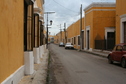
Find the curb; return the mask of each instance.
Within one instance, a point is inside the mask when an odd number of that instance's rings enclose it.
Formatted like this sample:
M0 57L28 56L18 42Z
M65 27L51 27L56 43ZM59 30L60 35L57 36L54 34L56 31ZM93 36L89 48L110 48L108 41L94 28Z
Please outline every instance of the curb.
M99 53L95 52L91 51L93 52L89 51L87 51L83 50L85 51L81 51L79 52L83 52L95 55L100 57L107 58L108 55L106 54Z

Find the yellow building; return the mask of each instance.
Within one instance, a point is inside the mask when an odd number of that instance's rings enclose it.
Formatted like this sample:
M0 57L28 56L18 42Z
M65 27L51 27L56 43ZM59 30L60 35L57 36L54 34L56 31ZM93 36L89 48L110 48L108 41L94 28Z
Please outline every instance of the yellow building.
M34 70L32 69L34 68L33 65L34 64L33 59L29 60L25 57L29 54L31 54L32 55L28 57L31 58L33 58L33 49L35 46L40 47L42 44L42 40L41 38L40 38L43 33L44 32L36 30L37 32L37 39L36 41L34 30L35 29L37 28L43 30L42 23L43 19L42 16L43 12L43 8L42 6L44 2L43 0L21 0L2 0L4 1L0 1L0 12L1 10L0 17L1 17L0 20L0 56L0 84L18 84L19 80L26 74L32 74ZM34 7L35 3L39 3L35 5L41 9L40 14L38 18L39 22L38 27L35 27L35 19L33 19L34 17ZM33 64L30 64L29 61L33 62ZM37 8L36 12L39 11ZM39 40L41 39L41 41Z
M67 42L71 42L74 46L75 49L80 49L80 24L81 20L80 19L68 27L66 33L67 31ZM84 47L84 28L85 30L84 25L84 18L82 18L82 31L81 29L82 37L82 50Z
M115 31L115 14L116 12L115 7L115 3L93 3L91 4L87 7L84 9L85 15L85 23L84 21L85 27L85 31L84 29L85 35L85 50L89 50L92 51L94 49L105 49L105 48L109 49L109 46L113 45L112 46L112 48L115 43L114 44L115 33L114 35ZM111 41L112 43L108 43L109 40L113 40ZM112 44L110 45L108 44Z
M126 0L116 0L116 44L121 43L126 43L126 9L125 11L126 5Z

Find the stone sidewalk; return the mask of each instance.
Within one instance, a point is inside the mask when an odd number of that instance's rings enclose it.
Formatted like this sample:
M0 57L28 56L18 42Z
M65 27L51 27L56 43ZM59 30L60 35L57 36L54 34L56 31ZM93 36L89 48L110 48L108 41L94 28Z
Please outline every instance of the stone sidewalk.
M43 58L40 58L40 63L38 64L34 64L34 73L32 75L24 76L18 84L46 84L47 70L48 63L49 51L47 50L46 49L44 53L45 53L43 56Z

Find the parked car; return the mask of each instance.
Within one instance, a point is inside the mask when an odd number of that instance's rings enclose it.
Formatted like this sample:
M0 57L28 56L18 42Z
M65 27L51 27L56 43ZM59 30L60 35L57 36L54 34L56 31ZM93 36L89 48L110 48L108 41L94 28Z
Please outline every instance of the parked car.
M59 48L60 46L64 47L66 45L62 42L59 43Z
M66 49L74 49L74 47L72 43L66 43L65 48Z
M122 67L124 67L122 68L126 67L126 43L122 43L117 45L116 45L112 51L112 53L111 51L109 55L108 56L108 61L111 65L114 61L119 62L120 62Z

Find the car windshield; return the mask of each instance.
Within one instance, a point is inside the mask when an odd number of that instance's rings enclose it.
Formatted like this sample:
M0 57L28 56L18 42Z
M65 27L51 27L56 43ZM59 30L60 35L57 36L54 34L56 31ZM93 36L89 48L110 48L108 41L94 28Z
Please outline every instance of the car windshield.
M59 44L64 44L62 42Z
M71 45L71 43L67 43L66 45Z
M124 51L126 51L126 45L124 45L123 48Z

